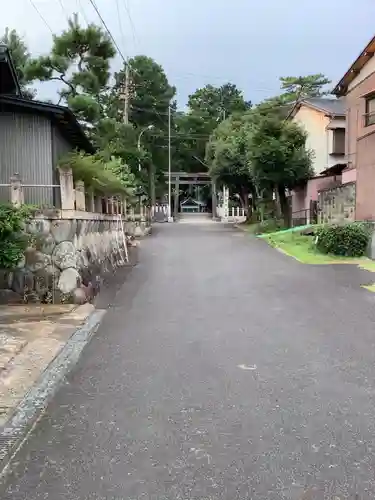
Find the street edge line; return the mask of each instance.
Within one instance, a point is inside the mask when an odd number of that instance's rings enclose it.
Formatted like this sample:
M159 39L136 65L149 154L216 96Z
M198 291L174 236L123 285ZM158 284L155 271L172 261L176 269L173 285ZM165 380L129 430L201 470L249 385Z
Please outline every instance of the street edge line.
M104 316L107 311L100 309L92 312L83 325L78 328L40 376L38 380L28 392L17 406L14 412L7 422L0 429L0 478L2 477L12 459L25 441L49 403L62 385L70 371L77 363L85 347L96 332Z

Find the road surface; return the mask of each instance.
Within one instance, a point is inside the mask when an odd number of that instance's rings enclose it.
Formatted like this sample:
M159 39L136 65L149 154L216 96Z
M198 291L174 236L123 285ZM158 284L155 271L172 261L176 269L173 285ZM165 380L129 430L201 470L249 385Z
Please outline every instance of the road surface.
M264 242L214 223L203 225L161 225L156 234L143 243L139 264L131 273L79 363L14 460L0 488L2 500L40 499L173 500L374 499L375 487L375 296L358 286L369 277L351 266L306 267L268 247Z

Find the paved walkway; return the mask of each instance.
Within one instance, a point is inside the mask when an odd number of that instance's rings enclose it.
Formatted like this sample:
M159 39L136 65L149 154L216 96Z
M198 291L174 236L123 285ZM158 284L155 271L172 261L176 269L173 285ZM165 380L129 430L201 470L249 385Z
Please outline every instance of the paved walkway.
M311 267L304 266L275 251L262 242L215 224L197 225L161 225L157 233L143 244L139 265L134 269L105 318L96 336L86 349L80 362L15 459L0 491L2 500L41 499L176 500L371 499L375 498L375 295L358 287L368 276L349 266Z
M86 304L78 307L73 305L46 305L26 304L28 305L0 306L0 429L6 425L11 414L36 381L62 348L75 330L84 322L94 309L92 305ZM1 454L1 438L0 440L0 458Z

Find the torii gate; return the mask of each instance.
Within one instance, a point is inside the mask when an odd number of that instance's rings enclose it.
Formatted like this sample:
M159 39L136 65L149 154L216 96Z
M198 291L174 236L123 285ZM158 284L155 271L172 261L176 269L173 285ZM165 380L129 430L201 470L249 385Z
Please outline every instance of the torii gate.
M217 218L217 197L216 184L214 179L206 172L193 173L183 172L171 172L170 177L171 186L174 185L174 215L175 219L178 215L179 201L179 185L206 185L211 183L212 187L212 218L215 219ZM169 178L169 173L165 172L164 174L167 179Z

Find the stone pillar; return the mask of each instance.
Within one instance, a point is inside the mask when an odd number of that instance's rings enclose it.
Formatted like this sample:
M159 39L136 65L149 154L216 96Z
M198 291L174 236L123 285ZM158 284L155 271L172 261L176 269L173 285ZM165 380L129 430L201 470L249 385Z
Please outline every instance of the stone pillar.
M97 213L102 213L102 197L98 195L94 197L94 212Z
M215 219L217 218L217 200L216 183L215 179L212 179L212 218Z
M82 181L76 181L75 186L75 206L77 211L84 211L86 210L85 195L85 189L84 182Z
M75 207L75 200L74 189L73 174L71 169L65 169L59 168L60 181L61 201L61 210L70 210L74 211Z
M11 186L10 187L11 191L10 195L11 201L12 204L17 207L21 206L24 202L24 196L23 189L20 177L21 176L17 173L11 177L10 182Z
M95 212L95 198L94 191L91 189L89 193L89 205L88 210L93 213Z
M178 217L179 209L179 178L177 175L175 183L174 203L174 215L175 221Z

